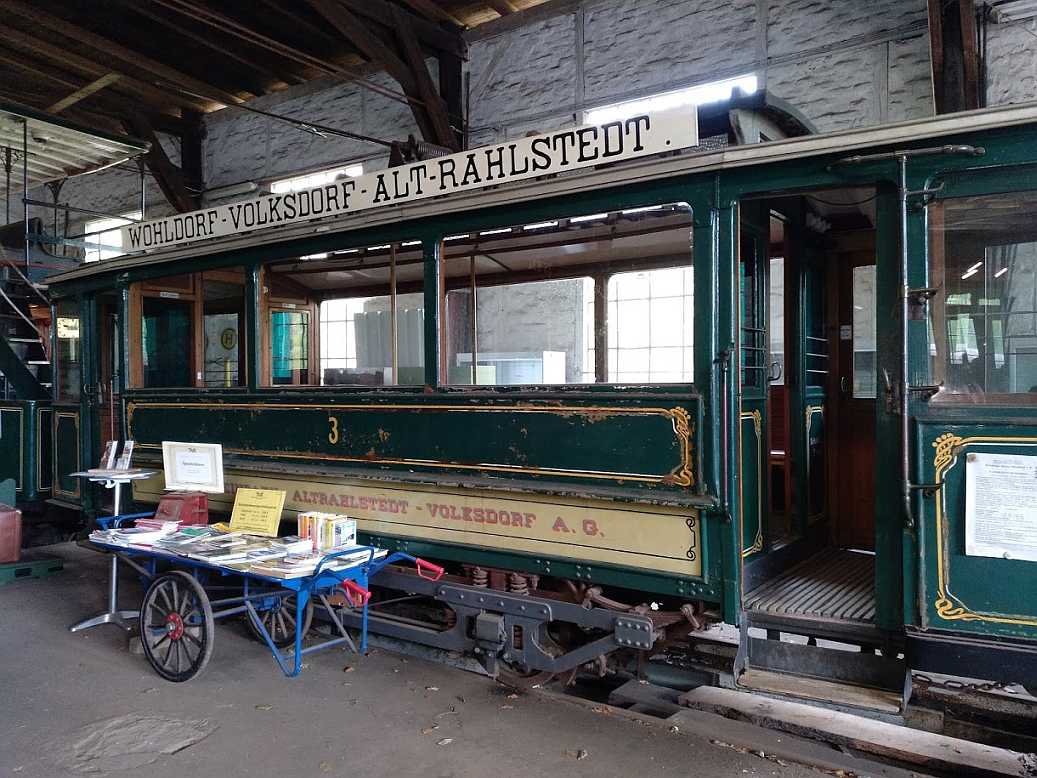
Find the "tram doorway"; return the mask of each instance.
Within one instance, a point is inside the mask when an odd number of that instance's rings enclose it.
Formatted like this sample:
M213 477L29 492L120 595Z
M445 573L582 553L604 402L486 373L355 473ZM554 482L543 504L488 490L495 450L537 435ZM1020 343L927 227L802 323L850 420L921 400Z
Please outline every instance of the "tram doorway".
M851 189L743 203L740 248L741 276L741 493L743 607L751 624L771 630L830 637L863 637L876 633L876 397L879 393L874 192Z

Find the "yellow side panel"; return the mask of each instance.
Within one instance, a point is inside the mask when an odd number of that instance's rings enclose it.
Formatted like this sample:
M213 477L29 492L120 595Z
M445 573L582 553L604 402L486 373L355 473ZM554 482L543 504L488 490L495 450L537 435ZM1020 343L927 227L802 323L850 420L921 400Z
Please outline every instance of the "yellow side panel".
M357 519L361 531L392 536L446 542L496 550L541 554L577 561L598 562L686 576L701 576L701 549L698 511L621 503L508 494L496 492L363 483L307 480L285 476L271 477L228 471L225 476L226 494L209 496L210 509L229 513L236 488L282 489L286 492L285 515L291 519L300 511L321 510L343 513ZM165 486L161 473L150 479L134 483L134 498L142 502L158 502Z

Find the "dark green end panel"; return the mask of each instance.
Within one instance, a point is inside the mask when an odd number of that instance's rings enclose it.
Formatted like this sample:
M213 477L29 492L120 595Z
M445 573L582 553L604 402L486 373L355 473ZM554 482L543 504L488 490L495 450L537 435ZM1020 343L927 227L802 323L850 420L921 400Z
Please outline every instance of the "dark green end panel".
M1029 457L1037 466L1037 423L1020 424L1017 417L1010 422L968 423L926 422L920 428L922 483L943 483L943 488L925 499L918 535L921 577L919 591L921 626L980 634L1037 638L1037 561L966 554L966 467L972 454L1009 454ZM977 513L982 512L984 500L997 499L995 495L976 494Z
M0 481L10 478L15 481L17 502L20 507L39 502L49 496L50 484L49 459L51 430L50 429L50 401L22 400L0 401Z
M80 487L80 479L72 477L68 474L81 470L80 453L80 420L78 406L71 407L54 407L54 446L53 450L54 472L53 492L55 497L78 502L81 496Z

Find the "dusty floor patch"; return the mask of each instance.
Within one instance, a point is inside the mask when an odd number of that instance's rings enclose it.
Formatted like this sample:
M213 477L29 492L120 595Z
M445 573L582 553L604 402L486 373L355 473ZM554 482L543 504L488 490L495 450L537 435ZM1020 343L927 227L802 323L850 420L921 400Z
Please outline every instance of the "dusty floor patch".
M187 720L150 715L141 716L130 714L93 722L58 740L46 760L56 766L75 773L90 774L138 768L156 761L160 756L176 753L202 740L216 730L217 725L205 720Z

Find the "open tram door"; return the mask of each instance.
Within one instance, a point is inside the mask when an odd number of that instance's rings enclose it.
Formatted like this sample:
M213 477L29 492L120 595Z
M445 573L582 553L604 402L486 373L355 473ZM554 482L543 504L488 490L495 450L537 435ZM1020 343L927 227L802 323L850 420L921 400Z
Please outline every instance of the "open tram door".
M877 443L886 408L877 398L880 370L894 354L883 351L895 343L879 339L879 313L896 307L895 286L882 295L877 283L879 233L889 227L881 197L875 190L856 188L741 202L738 246L740 355L739 518L742 570L741 646L735 670L739 684L762 690L895 712L902 705L906 668L897 646L900 634L899 551L885 540L898 531L896 512L880 511L875 497L882 479L896 478L895 458L879 459Z

